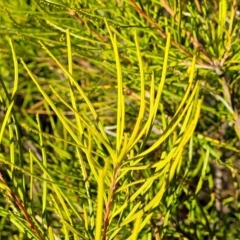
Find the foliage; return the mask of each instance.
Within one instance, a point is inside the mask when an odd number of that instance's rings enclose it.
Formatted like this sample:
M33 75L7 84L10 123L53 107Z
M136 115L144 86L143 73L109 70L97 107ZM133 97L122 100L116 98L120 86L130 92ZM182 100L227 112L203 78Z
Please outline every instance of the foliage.
M1 163L0 178L1 193L0 222L0 239L196 239L239 239L239 140L240 136L239 73L239 4L237 0L187 1L136 1L132 0L104 1L78 1L17 0L1 3L0 50L1 87L0 92L0 159Z

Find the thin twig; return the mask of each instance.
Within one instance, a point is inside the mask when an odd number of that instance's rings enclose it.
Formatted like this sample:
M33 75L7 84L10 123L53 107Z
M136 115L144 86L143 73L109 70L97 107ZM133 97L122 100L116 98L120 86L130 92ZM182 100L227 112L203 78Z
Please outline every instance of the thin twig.
M108 200L106 207L106 209L104 217L104 228L102 238L102 240L105 240L106 238L107 231L109 224L109 218L110 212L112 205L114 195L117 179L118 173L120 169L120 165L119 165L115 167L114 170L112 182L110 188L110 192Z
M136 3L134 0L130 0L130 1L137 12L141 15L150 23L152 27L154 27L161 36L165 39L167 38L167 36L159 27L156 22L151 19ZM172 40L170 40L172 45L179 49L179 50L187 56L192 58L193 56L193 55L180 46L178 43ZM199 63L203 63L202 60L199 59L198 61Z
M185 32L188 38L194 46L197 49L203 54L207 61L208 61L211 65L212 61L211 57L210 57L204 52L203 47L199 42L199 41L194 38L190 32L186 29L184 29ZM179 20L177 16L175 16L174 12L168 4L167 4L166 0L161 0L161 2L166 11L178 22L179 22Z
M153 219L150 220L152 227L153 225L155 238L157 240L161 240L161 238L159 230L157 225Z
M86 24L79 16L76 11L75 11L71 9L70 8L68 12L69 14L69 15L73 16L80 25L85 26ZM106 42L106 40L99 34L94 30L89 27L89 29L94 36L99 40L102 42Z
M1 173L0 174L0 181L2 181L6 186L7 193L8 197L12 199L13 201L18 207L24 216L27 222L29 223L30 227L36 234L39 238L39 239L43 240L45 239L35 225L30 216L27 212L27 211L22 203L18 198L10 189L7 185Z

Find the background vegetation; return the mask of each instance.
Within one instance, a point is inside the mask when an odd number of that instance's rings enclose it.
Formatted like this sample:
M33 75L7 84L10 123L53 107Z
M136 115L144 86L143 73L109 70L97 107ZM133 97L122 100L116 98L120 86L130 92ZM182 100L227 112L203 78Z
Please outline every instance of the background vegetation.
M122 0L113 1L81 0L48 1L44 0L18 0L0 2L0 145L0 202L0 239L193 239L240 239L239 178L240 117L239 63L240 57L239 28L240 24L239 9L240 5L237 0L188 1Z

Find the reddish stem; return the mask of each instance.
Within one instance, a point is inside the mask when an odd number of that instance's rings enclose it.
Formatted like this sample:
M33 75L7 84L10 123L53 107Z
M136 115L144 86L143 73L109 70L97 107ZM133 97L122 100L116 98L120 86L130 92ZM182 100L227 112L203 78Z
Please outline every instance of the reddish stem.
M120 167L119 165L114 168L114 172L112 182L110 188L110 192L108 201L106 207L106 209L104 217L104 228L102 238L102 240L104 240L106 239L107 231L109 224L109 217L112 204L114 195L115 188L116 186L117 178Z

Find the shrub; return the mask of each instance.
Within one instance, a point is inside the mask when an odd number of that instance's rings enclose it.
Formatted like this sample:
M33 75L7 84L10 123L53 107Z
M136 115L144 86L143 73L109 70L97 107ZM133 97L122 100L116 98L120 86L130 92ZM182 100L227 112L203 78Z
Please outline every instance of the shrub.
M237 1L166 1L63 1L55 2L43 0L26 1L20 0L1 4L1 76L0 141L1 181L0 234L2 239L194 239L239 239L239 138L240 134L239 101L239 5Z

